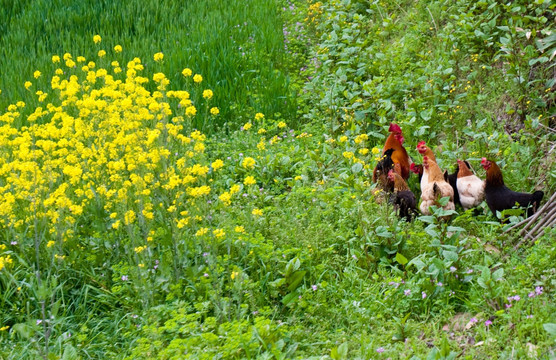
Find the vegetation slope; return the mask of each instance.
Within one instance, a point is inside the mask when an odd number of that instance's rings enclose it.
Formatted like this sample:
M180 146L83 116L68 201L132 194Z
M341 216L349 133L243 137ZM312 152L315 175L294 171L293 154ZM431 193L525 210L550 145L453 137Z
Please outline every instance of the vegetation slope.
M418 163L417 142L424 139L435 151L441 167L452 171L458 158L467 159L484 178L478 162L483 155L500 163L507 186L522 191L544 190L546 200L556 189L554 89L554 5L549 1L517 1L507 5L492 1L286 1L282 2L144 1L141 6L116 2L53 3L29 0L3 6L0 71L0 157L1 226L0 259L0 355L4 358L120 358L124 359L303 358L361 359L400 358L554 358L556 325L554 228L533 243L521 242L516 232L502 233L523 216L519 211L510 211L510 224L501 224L483 203L478 209L459 213L448 223L440 221L442 210L409 223L399 220L369 179L392 121L401 124L409 153ZM419 182L413 176L409 185L416 190Z

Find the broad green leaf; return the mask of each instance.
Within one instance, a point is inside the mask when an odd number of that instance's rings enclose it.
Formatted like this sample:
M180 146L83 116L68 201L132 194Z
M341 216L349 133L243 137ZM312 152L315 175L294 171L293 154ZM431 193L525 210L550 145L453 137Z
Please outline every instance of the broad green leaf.
M444 258L449 261L454 262L456 262L458 259L458 254L455 252L454 251L450 251L444 250L442 253Z
M74 360L79 359L77 351L71 344L68 343L64 345L64 351L62 356L62 360Z
M298 299L299 293L296 291L293 292L288 294L282 298L282 304L286 306L297 299Z
M408 263L408 259L400 253L396 253L396 257L395 258L397 262L403 266L404 266Z
M347 359L348 351L348 344L347 342L343 342L338 348L338 354L340 357L340 359Z
M360 172L363 169L363 165L360 163L358 162L354 164L351 169L354 174L356 174Z
M497 270L492 274L492 278L494 281L498 281L501 280L504 274L504 270L505 269L501 268Z
M543 327L550 335L555 336L556 336L556 323L546 323L542 325L544 326Z
M289 278L288 279L289 284L288 289L289 291L293 291L298 287L301 282L303 278L306 273L306 271L297 271Z

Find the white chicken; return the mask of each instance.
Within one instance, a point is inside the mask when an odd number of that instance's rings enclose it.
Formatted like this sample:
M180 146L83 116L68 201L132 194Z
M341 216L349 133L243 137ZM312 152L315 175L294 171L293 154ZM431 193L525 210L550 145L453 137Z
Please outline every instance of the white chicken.
M477 206L484 200L484 190L485 182L475 175L463 160L457 160L459 169L457 175L457 179L456 183L461 205L466 210Z

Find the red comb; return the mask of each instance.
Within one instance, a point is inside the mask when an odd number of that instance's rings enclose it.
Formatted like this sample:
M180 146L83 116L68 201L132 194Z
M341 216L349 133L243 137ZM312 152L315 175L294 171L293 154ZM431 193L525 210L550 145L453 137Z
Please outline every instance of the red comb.
M389 132L400 133L401 133L401 129L400 126L394 123L391 123L389 128Z
M418 147L422 146L426 146L426 142L424 141L420 141L417 146Z
M486 163L487 160L486 157L483 157L481 161L481 165L482 164Z

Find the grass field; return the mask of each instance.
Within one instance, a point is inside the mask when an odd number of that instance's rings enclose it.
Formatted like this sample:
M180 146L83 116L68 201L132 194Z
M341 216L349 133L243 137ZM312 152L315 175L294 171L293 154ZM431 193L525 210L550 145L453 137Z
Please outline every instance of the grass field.
M109 55L114 55L113 47L120 44L124 51L115 58L124 64L136 56L146 59L159 52L165 53L164 61L157 66L178 89L187 85L180 71L187 67L204 77L203 85L215 92L215 101L220 104L221 116L211 124L195 124L212 132L213 126L222 127L225 123L233 129L240 123L242 118L260 111L269 114L279 113L286 118L295 115L296 109L286 70L289 64L285 56L281 14L275 2L241 1L178 1L174 0L130 2L124 1L17 1L5 0L0 13L0 67L2 71L0 107L5 108L9 103L28 98L30 90L48 85L48 78L38 79L32 89L26 90L22 84L33 79L33 73L37 70L44 72L56 69L50 60L53 55L61 56L66 53L91 59L103 48ZM95 46L91 41L94 34L101 34L103 42Z
M502 233L524 217L520 210L508 210L509 224L496 220L484 202L472 211L460 208L448 223L439 209L410 223L399 219L371 179L391 121L401 124L407 150L417 163L421 159L414 146L422 139L435 151L441 167L453 172L456 159L467 158L482 179L486 175L478 163L483 156L498 161L508 187L521 191L544 190L546 201L556 189L555 142L554 14L555 3L519 1L503 5L491 0L471 4L466 1L212 1L0 1L0 359L491 359L554 358L556 349L556 267L555 228L549 228L537 241L521 243L517 232ZM418 192L418 178L411 176L408 185Z

